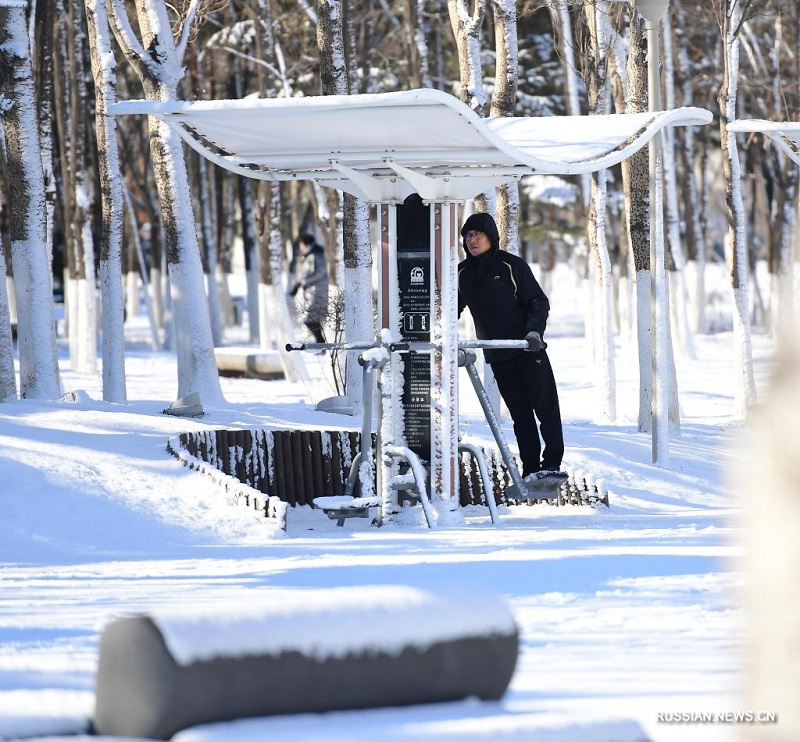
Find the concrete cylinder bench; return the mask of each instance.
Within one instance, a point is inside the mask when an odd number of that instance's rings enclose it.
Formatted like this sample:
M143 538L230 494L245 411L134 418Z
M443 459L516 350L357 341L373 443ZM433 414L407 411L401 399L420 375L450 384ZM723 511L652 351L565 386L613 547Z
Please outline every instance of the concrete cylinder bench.
M405 586L367 586L307 591L271 591L267 597L232 609L187 607L113 620L101 634L96 687L95 730L98 734L166 739L189 726L248 717L444 702L472 696L493 701L503 696L515 668L519 637L511 614L501 600L485 595L434 593Z

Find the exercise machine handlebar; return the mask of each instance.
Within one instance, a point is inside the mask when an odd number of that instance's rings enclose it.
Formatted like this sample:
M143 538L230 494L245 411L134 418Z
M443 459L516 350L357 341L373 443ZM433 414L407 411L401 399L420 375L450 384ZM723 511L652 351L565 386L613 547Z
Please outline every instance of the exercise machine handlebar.
M366 342L338 343L287 343L285 347L287 352L298 351L343 350L368 350L380 347L385 347L391 352L429 352L441 349L441 344L428 342L407 341L384 344L364 341ZM528 349L527 340L507 339L499 340L478 340L460 341L458 345L458 350L479 349ZM548 347L545 342L543 349Z

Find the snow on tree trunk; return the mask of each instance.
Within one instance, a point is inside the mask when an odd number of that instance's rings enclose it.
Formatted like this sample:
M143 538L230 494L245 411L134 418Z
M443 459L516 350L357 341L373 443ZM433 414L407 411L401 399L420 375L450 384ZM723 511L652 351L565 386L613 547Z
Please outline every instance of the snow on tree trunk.
M180 137L166 123L150 118L150 148L155 182L159 200L171 291L178 373L178 398L197 391L204 403L214 405L224 401L221 390L215 357L199 247L192 210L192 196ZM181 63L182 47L175 44L165 5L159 0L147 0L136 7L138 25L142 38L141 43L134 34L128 21L126 6L122 0L108 0L109 13L115 35L128 60L140 77L147 100L162 101L177 100L177 87L184 73Z
M69 56L72 77L75 81L70 90L73 125L71 132L71 158L74 165L74 179L70 186L74 189L73 202L73 237L79 247L80 264L78 271L79 323L77 327L79 342L78 349L77 369L84 373L97 373L97 300L94 243L90 218L94 205L90 190L93 177L90 171L90 160L86 146L87 119L84 112L89 106L85 69L84 50L86 43L83 14L79 12L77 3L70 3L69 12L70 29Z
M277 349L280 354L285 377L290 380L300 381L306 373L302 354L287 352L284 346L294 338L294 329L286 291L282 281L281 190L277 183L270 184L263 181L258 184L255 202L244 203L243 210L253 215L248 220L246 241L252 238L256 253L251 258L253 269L248 272L248 304L251 320L250 333L253 341L253 313L256 308L250 300L253 280L257 282L257 321L255 325L259 344L262 349ZM273 30L273 23L270 4L262 0L257 0L259 22L255 36L256 57L267 64L258 66L259 93L266 98L277 97L277 84L278 70L284 70ZM283 75L283 95L291 96L291 88ZM290 188L296 189L298 184L291 181ZM317 16L313 13L313 23L317 23ZM292 194L292 200L296 201L296 194ZM240 186L244 189L244 178Z
M598 421L613 422L616 418L616 392L614 346L614 337L612 324L611 299L612 282L611 267L605 236L606 179L604 171L592 173L588 239L595 260L594 311L592 327L594 335L594 354L595 372L594 376L597 398L596 417Z
M14 361L14 351L11 324L9 299L5 277L6 273L6 265L4 251L0 245L0 402L15 400L17 396Z
M368 342L374 339L376 331L375 322L375 312L365 311L365 307L373 308L372 285L372 255L370 237L369 206L367 202L344 194L344 252L345 336L349 342ZM362 372L357 360L358 351L350 351L347 358L345 384L347 395L351 401L355 411L361 408L363 396L363 383Z
M741 19L741 3L734 0L727 0L723 22L723 40L724 52L723 79L719 94L720 116L720 133L725 181L728 228L726 240L726 258L733 294L733 325L735 374L734 417L739 420L744 420L748 409L757 401L752 364L748 286L748 269L745 216L741 184L741 171L735 134L728 132L728 123L735 120L736 114L737 80L739 68L739 44L738 31Z
M793 280L794 265L793 246L797 224L795 208L800 177L796 164L773 146L767 145L768 149L764 154L769 164L773 182L772 212L770 216L768 265L771 282L770 291L770 327L777 351L781 352L789 330L789 323L794 313ZM788 77L795 84L795 90L800 83L800 61L795 53L796 64L787 71L782 70L782 50L788 45L783 32L783 17L779 14L775 20L775 32L771 51L769 72L773 82L772 100L772 117L777 121L790 119L793 113L784 93L784 84L790 84ZM795 31L800 34L800 12L795 8ZM796 38L796 44L800 49L800 38Z
M671 258L669 283L671 295L670 303L672 324L676 329L676 333L682 357L693 360L696 356L692 335L689 325L685 262L681 237L681 228L678 198L675 147L675 127L668 127L663 133L662 138L664 145L664 183L668 245ZM663 21L663 57L665 86L665 111L676 108L674 81L674 69L671 38L671 31L668 14L665 13Z
M216 276L216 268L218 264L218 244L216 238L217 233L213 226L209 175L206 158L192 152L192 160L196 165L195 175L198 194L200 224L204 254L203 264L208 306L213 342L215 347L222 346L224 339L223 319L220 304L220 298Z
M619 335L623 362L627 365L635 363L636 354L635 331L636 327L635 314L633 310L634 288L631 278L629 214L623 201L621 209L619 202L614 200L613 219L614 229L613 240L619 247L612 269L613 286L612 290L614 331ZM628 54L628 46L619 35L614 34L614 43L609 45L609 70L611 98L614 112L622 113L627 110L625 91L625 71ZM623 170L623 195L629 173Z
M449 16L457 44L460 79L460 99L481 116L485 113L487 98L482 79L480 34L485 14L485 0L473 0L473 9L469 11L469 0L448 0Z
M580 96L581 82L575 57L575 42L569 10L570 4L566 2L548 2L553 28L559 30L559 56L563 61L563 71L565 82L565 94L567 115L581 115ZM581 202L588 207L590 195L590 179L588 174L579 175L581 191Z
M596 419L613 422L616 418L616 387L611 293L612 289L611 264L606 241L606 173L602 171L591 174L591 196L587 232L589 245L594 259L594 310L592 314L592 324L587 326L592 334L593 357L595 362ZM586 83L591 113L597 115L607 113L606 56L606 46L609 33L607 26L608 6L604 0L594 5L586 5L585 9L590 39L590 51L587 57Z
M426 0L408 0L409 14L408 22L412 25L410 31L413 38L412 49L414 53L414 63L411 70L413 87L433 88L429 66L428 57L429 52L428 43L429 28L426 20L425 11Z
M46 240L50 260L52 260L53 228L57 189L53 157L53 128L54 72L54 28L55 18L63 16L63 8L52 0L39 0L29 5L32 9L29 25L29 35L32 39L33 67L37 96L38 120L44 183L47 219Z
M637 334L639 348L638 359L639 383L638 431L644 433L652 433L652 408L653 400L651 340L651 308L650 304L651 290L651 274L649 268L636 271L636 312Z
M282 269L283 239L281 229L281 210L280 187L277 182L270 183L263 181L259 184L257 208L259 228L260 260L260 287L259 292L264 299L260 324L260 347L268 347L276 338L286 378L292 382L309 381L302 353L288 353L285 349L285 345L294 340L295 333L287 294L281 282Z
M191 194L180 138L168 125L160 121L151 123L151 147L155 180L161 206L161 216L166 240L167 258L169 269L178 371L178 398L193 392L199 392L203 401L210 404L217 404L223 400L216 363L202 266L191 207ZM175 100L171 93L164 100Z
M240 176L237 180L242 228L242 243L245 259L246 278L247 284L247 305L249 321L249 338L251 343L258 343L260 335L258 286L259 272L257 243L254 230L254 207L250 180Z
M125 274L125 314L131 318L140 316L140 278L139 273L135 270L128 270Z
M142 242L138 231L135 226L136 220L133 205L128 192L123 186L122 191L123 200L129 223L131 227L131 237L138 260L143 294L151 335L151 347L153 351L159 351L161 347L158 329L157 317L153 301L153 286L155 282L148 281L148 275L145 264ZM134 288L137 298L139 293L139 284L137 280ZM150 273L155 279L158 274Z
M683 132L683 145L679 153L683 166L682 190L687 251L686 276L688 314L691 331L697 333L707 333L705 280L706 264L705 255L706 249L705 240L700 220L702 208L694 170L695 166L695 127L684 127ZM678 45L677 52L678 64L683 80L682 93L683 105L692 105L692 79L687 40L684 31L686 24L686 13L682 5L676 4L675 9L677 21L676 26Z
M322 91L323 95L348 95L348 82L345 55L343 19L342 14L342 6L340 0L319 0L318 9L317 40L320 59L320 74Z
M676 434L679 430L679 411L677 399L677 380L671 348L666 277L656 281L654 290L651 268L651 245L654 251L664 237L658 221L651 218L651 213L658 213L659 206L652 208L653 199L662 193L660 186L651 190L651 168L655 169L657 182L660 176L663 154L656 155L640 150L622 165L628 224L637 284L636 291L636 312L639 371L638 431L651 433L660 440L662 464L669 455L665 449L669 424ZM633 16L631 24L631 47L627 67L628 112L635 113L650 108L646 36L646 24L638 13ZM656 400L664 412L663 435L659 436L653 429L653 408L657 387L661 387L664 398ZM663 357L657 357L658 369L653 371L653 344L664 349ZM659 335L653 336L654 309L663 317L659 323ZM656 253L657 270L663 275L663 251L659 248ZM657 43L657 31L652 34Z
M481 64L481 28L485 15L485 0L473 0L473 10L469 11L469 0L448 0L448 9L452 30L457 44L460 81L459 98L482 118L486 114L487 96L483 83L483 74ZM477 211L492 213L496 213L496 201L495 188L474 198L474 203Z
M797 179L793 178L790 193L781 193L778 198L778 207L782 214L778 220L780 228L776 238L778 244L774 246L770 275L772 280L770 296L770 315L772 319L772 331L777 350L781 351L787 335L789 322L794 315L793 268L793 247L797 225L795 206L797 202Z
M372 260L369 227L369 210L368 203L345 193L343 213L343 249L344 271L343 281L345 329L345 339L350 342L368 341L374 338L373 318L374 314L371 288ZM318 11L317 41L320 54L320 72L323 95L348 94L349 88L345 51L341 4L336 0L320 0ZM359 409L363 396L361 371L357 361L357 353L349 353L346 365L345 390L355 409ZM365 314L366 308L370 308L369 316Z
M12 185L9 195L10 218L9 234L17 303L20 376L20 391L23 398L55 399L61 395L53 306L52 281L50 269L50 251L47 241L45 190L30 50L25 14L27 3L7 1L0 8L0 112L5 132L8 182Z
M497 66L490 112L491 117L512 117L515 112L518 76L518 48L516 7L515 0L492 0L494 14ZM501 248L513 254L519 255L519 228L520 202L518 182L516 180L496 188L496 212Z

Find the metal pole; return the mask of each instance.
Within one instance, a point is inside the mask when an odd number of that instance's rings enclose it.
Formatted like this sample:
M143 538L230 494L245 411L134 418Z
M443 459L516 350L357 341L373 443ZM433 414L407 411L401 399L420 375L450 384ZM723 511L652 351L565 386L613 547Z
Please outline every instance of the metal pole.
M464 365L485 415L488 424L492 432L513 483L515 490L506 492L507 497L514 498L521 497L525 490L525 485L517 467L514 457L509 448L502 432L501 426L477 372L474 365L475 359L475 351L463 351L465 360Z
M666 296L664 257L661 169L663 150L661 133L656 133L649 146L650 217L651 370L651 413L652 463L665 467L669 460L667 407L669 397L667 372L667 320L665 308ZM661 110L660 79L659 75L660 55L658 29L658 18L645 18L648 46L648 76L649 110L655 112Z
M458 368L456 257L456 205L447 201L431 202L430 254L430 295L431 339L437 347L431 355L431 467L430 500L440 502L445 509L452 511L458 509L458 478L457 474L458 440L457 382Z

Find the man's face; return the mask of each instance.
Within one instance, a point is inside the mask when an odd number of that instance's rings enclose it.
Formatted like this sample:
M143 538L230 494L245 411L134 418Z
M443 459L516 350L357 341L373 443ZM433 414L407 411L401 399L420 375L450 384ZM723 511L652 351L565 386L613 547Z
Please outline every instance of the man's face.
M483 232L476 230L471 230L464 235L467 248L472 256L478 256L488 252L491 248L491 243L489 237Z

